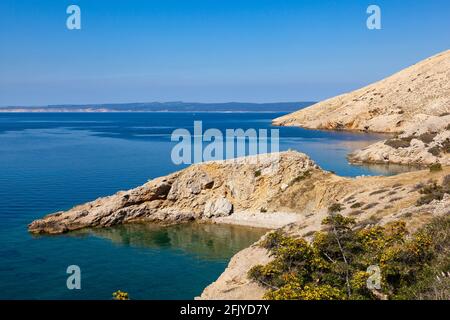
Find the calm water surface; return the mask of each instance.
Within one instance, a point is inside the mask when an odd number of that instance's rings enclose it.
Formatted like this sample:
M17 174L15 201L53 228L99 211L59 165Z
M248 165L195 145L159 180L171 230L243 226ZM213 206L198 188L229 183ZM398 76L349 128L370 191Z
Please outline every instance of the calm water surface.
M233 254L252 243L263 234L265 230L232 226L204 225L190 224L165 228L145 225L134 225L96 230L85 230L60 236L33 236L27 233L26 226L33 220L51 212L68 209L77 204L143 184L148 180L183 168L172 163L170 155L175 142L170 142L170 135L175 128L192 129L194 120L203 120L203 129L217 128L224 132L228 128L257 129L270 128L270 121L282 113L133 113L23 114L0 114L0 299L109 299L112 292L119 289L128 291L133 299L190 299L200 294L203 288L216 279L224 269ZM366 145L381 137L372 135L318 131L295 128L280 128L280 150L291 148L307 153L324 168L346 176L392 174L407 169L393 166L362 167L348 165L345 156L350 150ZM82 290L69 291L66 287L66 267L73 264L80 266L82 273Z

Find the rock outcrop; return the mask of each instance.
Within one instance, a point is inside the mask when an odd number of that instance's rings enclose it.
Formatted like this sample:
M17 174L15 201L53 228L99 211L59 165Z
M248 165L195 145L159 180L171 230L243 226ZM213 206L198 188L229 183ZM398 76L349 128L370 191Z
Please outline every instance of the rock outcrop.
M394 138L378 142L367 147L353 152L347 157L352 163L392 163L408 165L430 165L434 163L440 163L444 165L450 165L450 115L440 117L428 116L423 116L421 120L419 114L417 122L413 123L401 134Z
M146 222L168 224L173 224L196 220L200 222L227 223L272 228L276 228L291 224L301 225L303 231L308 232L320 226L322 219L326 216L328 206L337 201L343 201L344 209L342 214L357 215L361 220L374 215L381 217L394 215L400 210L413 205L420 196L415 185L431 180L439 180L450 173L450 166L434 173L425 170L400 174L395 176L384 176L345 178L323 170L304 154L292 151L275 154L260 155L256 162L254 157L246 157L237 159L196 164L178 172L152 180L140 187L95 200L75 207L65 212L58 212L32 222L28 227L30 232L56 234L89 227L104 227L133 222Z
M436 172L426 170L411 172L388 177L384 176L345 178L323 170L304 154L289 151L280 153L198 164L172 174L152 180L140 187L96 200L76 207L68 211L51 214L30 224L29 231L33 233L47 233L56 234L88 227L98 228L133 222L178 223L194 220L201 222L247 224L275 228L282 227L287 233L308 237L313 232L322 229L321 221L327 216L327 208L336 201L343 205L342 215L353 216L361 225L386 223L393 220L404 219L411 230L419 227L436 216L450 213L450 198L447 194L443 199L433 201L419 207L415 204L421 196L420 185L432 180L439 182L450 180L450 166ZM266 250L256 244L238 253L232 258L228 267L218 279L204 290L200 299L261 299L265 289L248 279L247 272L254 265L267 263L271 258Z
M349 156L350 161L355 162L409 164L407 165L427 165L437 162L449 165L450 94L450 49L407 68L385 79L358 90L323 101L309 107L273 120L273 124L283 126L298 126L315 129L352 130L371 132L392 133L399 135L396 139L390 139L374 144L362 150L358 150ZM430 141L430 135L434 135Z
M114 195L96 200L76 207L66 212L58 212L32 222L29 226L29 231L33 233L45 233L56 234L88 227L103 227L132 222L154 222L167 224L184 222L194 220L208 221L230 215L233 211L259 211L264 207L266 211L276 207L274 199L283 198L282 191L279 185L291 183L295 177L308 176L306 180L317 179L327 174L305 155L295 152L276 153L193 165L181 171L152 180L140 187L127 191L121 191Z
M233 206L231 202L224 197L220 197L222 198L216 198L218 199L208 201L205 205L204 214L205 217L209 218L214 217L227 216L231 214L233 209Z

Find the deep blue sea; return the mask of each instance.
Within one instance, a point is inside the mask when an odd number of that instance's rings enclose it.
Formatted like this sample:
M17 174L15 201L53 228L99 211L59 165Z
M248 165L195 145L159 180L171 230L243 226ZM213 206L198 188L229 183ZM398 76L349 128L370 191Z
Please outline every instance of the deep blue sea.
M270 128L271 120L283 113L0 113L0 299L110 299L112 292L118 290L127 291L132 299L190 299L200 294L204 288L222 273L232 255L252 243L263 234L264 230L232 226L190 224L170 227L161 227L149 225L132 225L96 230L88 230L57 236L32 236L27 231L27 223L48 213L68 209L77 204L141 185L152 178L170 173L185 166L175 166L171 160L171 151L176 142L169 141L172 130L179 128L192 129L194 120L202 120L204 131L208 128L229 129ZM371 166L367 167L349 165L345 157L348 152L381 138L375 135L307 130L296 128L280 128L280 150L294 149L307 153L323 168L347 176L391 174L407 169L400 167ZM66 267L77 264L81 269L81 290L68 290L66 286Z

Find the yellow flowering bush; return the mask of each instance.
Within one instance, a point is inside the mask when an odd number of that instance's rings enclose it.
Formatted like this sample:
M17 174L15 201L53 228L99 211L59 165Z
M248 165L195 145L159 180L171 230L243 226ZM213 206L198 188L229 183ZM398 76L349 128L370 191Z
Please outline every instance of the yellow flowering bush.
M311 243L302 238L295 238L277 231L268 235L261 245L268 250L274 259L266 265L254 266L247 275L268 289L263 298L272 299L330 300L335 299L378 299L383 296L394 299L411 297L412 293L406 289L414 287L421 278L432 279L429 266L434 259L444 256L444 268L448 268L450 264L449 252L450 248L450 216L444 217L445 222L434 223L432 228L426 227L409 236L405 223L400 221L390 223L384 226L376 226L361 228L355 227L353 219L344 217L337 213L338 206L334 206L329 217L324 220L325 231L316 232ZM380 273L381 289L369 288L367 284L372 282L373 271L369 272L369 267L377 266Z
M127 292L123 292L119 290L117 291L112 294L113 298L113 300L129 300L129 296Z
M346 298L342 291L329 285L316 285L306 285L301 292L299 296L301 300L341 300Z

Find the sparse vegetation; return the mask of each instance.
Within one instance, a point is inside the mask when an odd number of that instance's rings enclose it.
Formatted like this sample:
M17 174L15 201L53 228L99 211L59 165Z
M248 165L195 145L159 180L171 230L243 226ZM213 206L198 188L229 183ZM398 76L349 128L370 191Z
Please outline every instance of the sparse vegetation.
M450 153L450 139L446 139L440 144L442 145L436 145L428 149L428 152L434 155L435 156L440 156L442 152L445 153Z
M437 133L424 133L419 136L418 135L418 139L427 144L431 143L434 139L436 137Z
M352 216L357 216L365 212L362 210L355 210L353 211L352 211L347 215Z
M435 146L430 148L429 147L428 152L437 157L440 155L441 151L441 149L437 146Z
M304 172L299 175L291 181L290 186L301 181L306 179L310 177L311 176L311 172L308 170Z
M430 172L434 172L441 171L442 169L442 165L439 163L435 163L429 166L429 168Z
M380 222L381 218L375 215L372 215L366 219L362 221L357 224L357 227L362 228L366 228L364 227L375 225L379 222Z
M396 149L401 148L406 148L410 146L410 143L413 137L406 137L404 138L395 138L386 140L384 143L389 146Z
M364 203L358 202L357 202L353 204L349 207L353 209L358 208L364 205Z
M343 204L337 203L333 203L328 209L329 212L334 213L342 211L345 208L341 205Z
M354 195L352 195L350 196L345 199L344 198L344 202L348 202L354 200Z
M374 191L369 194L369 196L378 194L383 193L389 191L386 189L381 189Z
M368 204L361 209L366 210L367 210L372 208L378 205L378 203L372 203Z
M435 180L426 185L422 186L419 192L422 196L417 200L416 205L419 206L431 203L434 200L442 200L445 194L450 192L450 179L448 175L443 179L443 185L438 185Z
M403 216L401 217L405 218L409 218L413 216L412 212L407 212L401 215Z
M442 150L445 152L443 153L450 153L450 139L446 139L442 144L443 148L442 146ZM450 129L446 129L449 130L450 130Z

